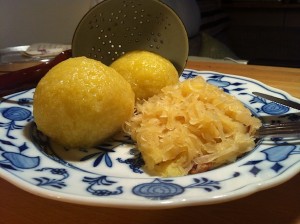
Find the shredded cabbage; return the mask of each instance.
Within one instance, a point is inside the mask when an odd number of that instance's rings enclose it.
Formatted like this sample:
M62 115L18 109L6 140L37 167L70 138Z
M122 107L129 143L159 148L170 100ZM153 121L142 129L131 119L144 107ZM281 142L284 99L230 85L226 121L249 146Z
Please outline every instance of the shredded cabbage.
M136 104L136 113L126 124L124 129L135 140L145 162L145 168L151 175L168 176L178 176L201 172L208 170L226 163L234 162L237 157L252 149L255 145L253 134L261 125L260 120L252 116L250 112L238 99L224 92L215 86L207 83L200 77L196 77L177 84L163 88L161 93L154 96L143 102Z

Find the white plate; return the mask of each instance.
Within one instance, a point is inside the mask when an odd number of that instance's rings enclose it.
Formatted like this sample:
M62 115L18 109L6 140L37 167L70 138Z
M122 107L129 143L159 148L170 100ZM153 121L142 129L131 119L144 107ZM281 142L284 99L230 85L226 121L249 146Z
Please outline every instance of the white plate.
M73 203L99 206L131 208L150 208L154 209L209 204L224 202L243 197L258 191L283 183L297 174L300 170L300 140L288 141L282 138L268 139L259 142L254 150L233 163L204 173L174 178L150 177L141 170L141 162L136 153L137 152L129 137L119 135L97 148L86 150L70 151L53 144L44 136L35 129L32 114L32 100L34 89L8 96L0 102L0 176L19 187L34 194L44 197ZM185 70L181 76L181 80L199 76L204 77L208 82L218 86L238 98L257 116L262 118L264 122L280 122L286 120L300 120L300 113L291 108L277 104L253 95L253 91L271 94L278 97L299 101L283 91L272 88L252 79L213 72L201 72L193 70Z

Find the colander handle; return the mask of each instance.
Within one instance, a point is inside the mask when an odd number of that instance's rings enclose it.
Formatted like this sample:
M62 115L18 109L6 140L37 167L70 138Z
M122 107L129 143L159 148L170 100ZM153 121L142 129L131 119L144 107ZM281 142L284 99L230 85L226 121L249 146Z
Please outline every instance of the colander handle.
M71 50L67 50L62 52L58 55L52 60L48 62L44 63L31 67L11 72L0 75L0 97L1 97L21 91L30 89L36 87L37 84L44 75L53 67L57 64L71 57L72 55Z

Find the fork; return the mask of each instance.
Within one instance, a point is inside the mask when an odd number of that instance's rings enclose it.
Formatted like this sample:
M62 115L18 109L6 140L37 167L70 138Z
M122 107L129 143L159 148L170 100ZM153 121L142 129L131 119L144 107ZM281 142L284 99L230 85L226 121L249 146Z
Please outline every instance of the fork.
M299 138L300 140L300 121L295 121L297 122L287 122L272 124L265 124L259 128L255 135L257 138L272 137L288 137Z

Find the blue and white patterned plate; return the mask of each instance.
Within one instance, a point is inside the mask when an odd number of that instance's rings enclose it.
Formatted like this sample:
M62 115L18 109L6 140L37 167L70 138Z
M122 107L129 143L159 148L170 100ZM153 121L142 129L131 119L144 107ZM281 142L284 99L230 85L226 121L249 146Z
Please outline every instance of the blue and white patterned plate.
M143 162L131 139L121 133L115 136L104 144L91 149L69 150L54 144L41 133L37 131L33 121L32 112L32 101L34 90L30 90L8 96L0 101L0 176L19 187L34 194L52 199L81 204L111 207L136 208L169 208L194 205L210 204L224 202L243 197L260 190L280 184L296 175L300 170L300 141L278 138L259 141L255 149L235 162L204 173L174 178L163 178L150 176L143 172L142 167ZM283 91L272 88L252 79L213 72L201 72L193 70L185 70L181 76L181 80L202 76L210 83L218 86L224 90L240 99L256 116L261 117L264 122L276 122L300 120L300 112L293 109L261 98L253 95L253 91L268 93L278 97L299 101Z

